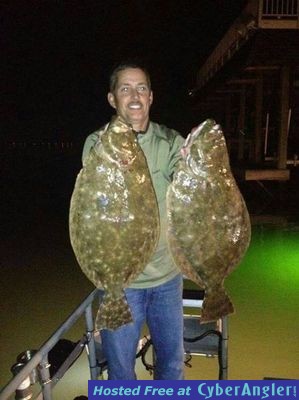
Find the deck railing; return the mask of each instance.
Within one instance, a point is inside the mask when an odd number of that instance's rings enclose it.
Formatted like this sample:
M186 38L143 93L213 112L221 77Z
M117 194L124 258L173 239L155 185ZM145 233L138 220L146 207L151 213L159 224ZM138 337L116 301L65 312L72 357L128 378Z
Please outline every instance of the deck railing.
M190 91L190 95L194 95L202 87L220 70L247 41L252 35L260 29L299 29L299 0L249 0L241 15L236 19L198 72L196 86L193 90Z
M298 17L298 0L263 0L262 17L263 18L292 18L297 19Z

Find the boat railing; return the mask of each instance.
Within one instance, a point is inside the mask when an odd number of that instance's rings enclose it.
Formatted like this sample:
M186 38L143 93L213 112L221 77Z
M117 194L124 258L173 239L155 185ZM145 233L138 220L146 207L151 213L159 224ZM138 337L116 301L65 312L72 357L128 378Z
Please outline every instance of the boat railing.
M81 353L86 345L91 379L96 379L100 372L100 368L97 363L96 354L96 350L94 334L95 330L92 310L92 306L95 299L99 299L102 292L95 288L85 299L69 316L47 341L37 350L29 361L22 366L22 367L0 392L0 400L8 400L15 392L18 399L31 399L32 395L29 378L33 371L38 371L39 382L41 387L35 398L38 400L52 400L52 390L56 384ZM76 344L74 348L64 361L58 370L56 371L54 376L50 377L50 364L48 358L49 353L64 335L84 313L85 317L86 330L81 339Z

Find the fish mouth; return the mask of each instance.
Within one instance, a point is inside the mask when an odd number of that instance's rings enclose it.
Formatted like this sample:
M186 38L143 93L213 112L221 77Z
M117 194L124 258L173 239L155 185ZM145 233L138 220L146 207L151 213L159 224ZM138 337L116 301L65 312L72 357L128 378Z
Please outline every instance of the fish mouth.
M180 151L181 156L185 159L190 155L190 150L193 143L197 138L197 137L201 135L203 131L207 124L212 124L211 128L210 130L214 129L216 122L213 120L206 120L196 127L192 129L192 130L187 137L183 146Z

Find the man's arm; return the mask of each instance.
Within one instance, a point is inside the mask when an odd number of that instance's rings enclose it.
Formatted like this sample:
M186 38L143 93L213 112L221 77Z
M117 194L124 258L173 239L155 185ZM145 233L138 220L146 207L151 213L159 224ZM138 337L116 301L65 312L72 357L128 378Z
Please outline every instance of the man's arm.
M172 177L176 169L181 158L181 156L180 151L184 143L185 139L179 134L176 134L174 138L171 148L169 156L169 168L170 176Z
M82 155L82 163L84 166L84 162L87 157L89 154L91 149L93 148L99 137L98 133L96 132L91 134L86 138L83 148Z
M85 141L83 148L82 155L82 163L84 166L84 163L91 150L95 145L98 141L99 139L106 129L107 125L106 126L97 131L96 131L88 136Z

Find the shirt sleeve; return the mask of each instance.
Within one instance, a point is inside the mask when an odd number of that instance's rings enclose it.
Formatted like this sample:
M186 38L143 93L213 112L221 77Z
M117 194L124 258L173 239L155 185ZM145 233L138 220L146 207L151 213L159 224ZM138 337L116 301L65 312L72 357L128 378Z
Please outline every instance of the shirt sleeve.
M170 151L169 156L169 168L170 176L172 177L178 166L179 161L181 160L181 156L180 151L183 145L185 140L180 134L176 132Z
M104 133L108 126L108 124L106 124L106 125L89 135L86 139L83 147L82 156L82 162L83 166L91 150L99 140L102 134Z
M82 156L82 162L83 166L86 159L89 154L91 149L93 148L99 137L98 133L91 133L86 139L83 147Z

